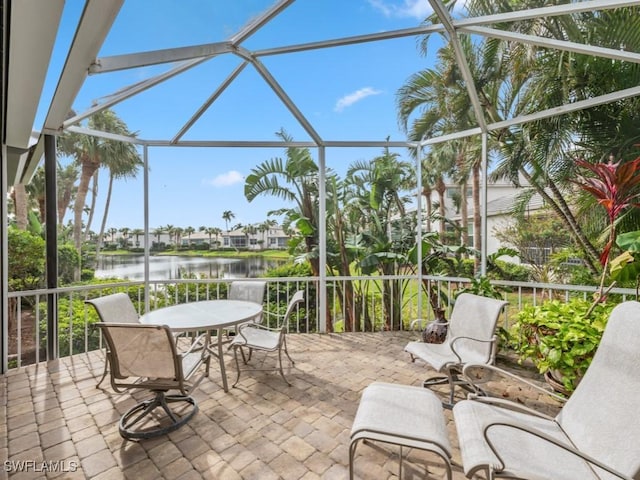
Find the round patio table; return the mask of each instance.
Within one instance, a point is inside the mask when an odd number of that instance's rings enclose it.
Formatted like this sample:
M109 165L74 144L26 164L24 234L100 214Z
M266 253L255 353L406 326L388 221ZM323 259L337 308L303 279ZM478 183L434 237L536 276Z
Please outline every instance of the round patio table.
M238 325L258 319L262 313L263 309L262 305L250 301L230 300L216 300L200 301L170 306L151 311L140 317L140 323L147 324L167 325L173 331L177 333L186 332L206 332L205 341L205 347L218 358L222 377L224 391L228 392L228 385L223 355L223 330L237 327ZM211 348L210 332L216 329L217 345L216 349Z

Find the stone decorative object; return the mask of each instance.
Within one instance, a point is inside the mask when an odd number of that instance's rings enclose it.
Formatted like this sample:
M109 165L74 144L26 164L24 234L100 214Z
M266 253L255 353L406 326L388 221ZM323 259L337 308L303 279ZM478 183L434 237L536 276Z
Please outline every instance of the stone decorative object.
M422 340L426 343L440 344L444 342L446 338L448 329L448 323L444 316L444 309L440 309L436 311L436 319L428 324L426 326L422 333Z

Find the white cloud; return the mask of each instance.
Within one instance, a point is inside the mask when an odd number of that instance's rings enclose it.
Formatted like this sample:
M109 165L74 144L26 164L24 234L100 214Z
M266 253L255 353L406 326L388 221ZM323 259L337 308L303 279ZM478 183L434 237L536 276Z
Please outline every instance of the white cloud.
M370 87L365 87L354 92L346 95L341 98L337 101L333 111L340 112L345 108L352 105L357 102L369 96L381 94L383 92Z
M415 18L421 21L433 12L432 8L427 0L403 0L400 4L394 3L389 0L368 0L371 6L382 13L385 17L410 17Z
M218 187L224 187L233 185L244 181L243 175L237 171L233 170L228 172L221 174L217 176L208 182L212 185Z

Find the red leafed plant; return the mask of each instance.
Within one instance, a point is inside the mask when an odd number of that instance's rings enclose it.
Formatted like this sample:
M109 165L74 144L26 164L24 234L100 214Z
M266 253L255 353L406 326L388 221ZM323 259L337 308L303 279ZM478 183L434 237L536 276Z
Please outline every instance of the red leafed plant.
M638 187L640 183L640 156L634 160L624 163L604 163L592 164L582 160L576 161L577 165L591 171L596 176L592 177L579 177L577 183L585 190L592 194L605 209L608 217L610 230L609 239L600 257L600 261L603 266L607 264L610 252L615 240L615 226L616 220L622 211L631 206L640 206L636 201L640 194Z
M640 192L640 156L634 160L623 163L610 161L606 163L591 164L583 160L577 160L577 165L590 171L594 176L587 177L582 176L575 182L596 198L599 204L605 208L609 222L609 238L600 256L600 261L603 267L603 272L597 301L602 299L604 282L611 250L616 238L616 221L619 215L627 208L640 206L637 202Z

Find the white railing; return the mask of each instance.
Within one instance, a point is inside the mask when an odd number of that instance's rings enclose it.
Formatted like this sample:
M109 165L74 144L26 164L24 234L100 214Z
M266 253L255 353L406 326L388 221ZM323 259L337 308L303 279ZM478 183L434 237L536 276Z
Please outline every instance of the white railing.
M102 339L93 325L97 319L95 312L84 303L86 299L121 291L128 293L140 314L169 305L221 298L225 298L230 279L181 279L173 280L151 281L146 292L144 282L109 283L19 292L10 292L9 353L3 360L5 366L13 368L54 358L47 351L47 300L52 296L56 299L58 328L57 357L82 353L102 347ZM427 296L415 276L362 276L358 277L328 277L326 283L328 308L326 323L330 332L361 331L402 330L414 325L421 327L433 319ZM296 290L302 289L306 292L305 300L288 326L289 331L299 333L317 332L320 324L319 311L318 279L310 277L290 278L260 278L267 282L266 311L283 310ZM526 305L537 304L549 298L569 299L575 297L590 298L597 289L593 286L585 286L497 281L492 285L507 290L503 295L510 303L503 317L503 327L507 328L515 314ZM470 287L470 280L465 278L426 277L447 307L459 288ZM621 300L636 297L634 289L612 289L610 295L620 295Z

